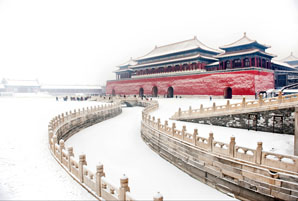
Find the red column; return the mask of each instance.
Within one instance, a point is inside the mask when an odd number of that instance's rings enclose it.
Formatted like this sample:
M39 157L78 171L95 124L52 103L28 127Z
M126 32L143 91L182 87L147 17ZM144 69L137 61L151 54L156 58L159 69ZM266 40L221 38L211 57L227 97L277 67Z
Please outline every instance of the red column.
M251 60L252 62L252 58L250 58L249 61L249 66L253 66L250 64L252 64Z
M245 59L241 58L241 67L244 67L244 60Z
M257 56L256 59L256 67L259 67L259 60Z

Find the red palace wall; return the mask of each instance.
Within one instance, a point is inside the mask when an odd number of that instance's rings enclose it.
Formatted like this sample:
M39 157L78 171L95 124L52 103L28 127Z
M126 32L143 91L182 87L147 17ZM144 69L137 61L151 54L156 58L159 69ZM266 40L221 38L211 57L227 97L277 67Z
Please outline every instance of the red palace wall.
M248 71L220 72L214 72L198 74L178 76L154 78L147 78L123 80L115 80L107 82L106 93L111 95L114 88L116 94L127 95L139 94L139 89L144 88L144 95L152 95L152 89L155 85L158 89L158 95L162 96L166 94L169 87L173 87L174 91L174 95L208 95L223 96L226 88L231 86L233 95L255 95L255 92L265 91L274 88L274 72L272 71L246 70Z

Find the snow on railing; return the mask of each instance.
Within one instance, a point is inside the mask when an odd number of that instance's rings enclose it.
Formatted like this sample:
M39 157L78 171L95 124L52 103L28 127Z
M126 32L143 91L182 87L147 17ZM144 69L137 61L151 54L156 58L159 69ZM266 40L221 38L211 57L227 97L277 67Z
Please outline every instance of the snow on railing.
M230 102L228 99L226 105L216 106L215 102L214 102L212 107L204 108L202 103L200 106L200 109L193 109L192 110L191 105L188 110L184 111L182 111L180 107L177 112L171 117L171 119L176 120L189 119L196 118L200 118L214 115L223 114L222 112L226 112L228 114L229 112L233 112L242 111L245 109L264 107L268 106L285 104L290 103L297 103L298 99L298 95L296 94L284 96L280 93L278 97L263 99L261 95L260 95L258 100L250 101L246 101L244 96L241 103L230 104Z
M298 172L298 157L267 152L263 151L262 142L257 142L257 148L253 149L239 146L236 146L236 142L235 137L231 137L229 144L217 141L214 141L213 132L209 133L209 137L205 138L198 135L198 130L195 128L193 133L186 133L187 129L184 125L181 130L176 129L176 125L174 122L170 128L167 120L163 125L158 117L157 121L156 118L149 115L150 112L158 108L158 104L154 104L146 108L143 112L142 118L143 129L154 129L159 131L164 134L187 143L200 149L225 157L233 158L234 159L251 163L258 166L266 167L270 169L278 169L283 170L289 172ZM297 101L297 98L292 96L282 97L286 100ZM234 104L236 108L239 105ZM270 103L274 101L268 101Z
M128 179L125 175L120 179L120 188L117 187L104 178L105 176L104 169L102 164L96 165L96 171L94 172L87 167L86 155L83 154L79 155L79 160L75 157L74 152L72 147L65 147L64 140L66 140L70 137L68 132L75 127L83 124L95 115L98 115L94 118L101 118L105 119L111 116L115 116L121 112L121 103L119 98L113 104L85 108L67 112L56 116L51 120L48 127L49 147L52 154L59 164L78 182L99 200L120 200L131 201L135 200L129 192ZM145 106L149 105L150 106L144 109L150 111L151 107L155 108L154 104L152 104L145 100L140 102ZM160 196L157 200L154 196L153 200L162 201L164 197ZM135 98L128 100L136 100ZM157 101L151 101L152 103Z

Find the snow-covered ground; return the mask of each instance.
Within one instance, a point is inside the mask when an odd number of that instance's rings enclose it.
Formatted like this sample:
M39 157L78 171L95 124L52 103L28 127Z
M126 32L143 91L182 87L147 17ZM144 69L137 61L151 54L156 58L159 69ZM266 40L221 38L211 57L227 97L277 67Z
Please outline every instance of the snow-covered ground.
M144 142L140 135L141 115L142 107L134 107L132 108L124 108L122 114L114 118L105 121L85 129L73 136L66 142L66 146L73 146L76 153L85 153L88 166L94 171L97 164L101 162L104 166L107 180L119 187L120 182L120 178L124 173L129 179L129 184L132 195L139 200L152 200L154 195L158 192L162 192L164 199L179 200L228 200L232 198L202 183L191 177L162 158L148 147Z
M94 102L56 102L54 98L45 97L41 98L36 97L8 98L0 98L0 115L1 129L0 152L0 199L77 199L89 200L94 198L67 174L52 157L48 148L47 126L50 119L59 113L82 107L98 104ZM118 116L83 130L66 141L66 146L73 146L75 155L85 152L89 169L95 171L95 167L99 162L103 163L107 179L119 187L119 179L124 173L128 176L132 194L135 198L151 200L158 190L163 194L165 199L227 200L231 198L206 185L199 182L186 174L160 157L147 146L140 137L141 112L143 108L136 107L132 108L124 108L123 113ZM231 135L236 136L236 143L242 146L255 148L257 141L262 140L265 150L272 150L279 153L293 154L293 136L273 134L260 132L189 123L176 121L177 129L185 125L190 133L195 128L199 129L199 135L207 137L210 131L214 132L215 140L228 142ZM202 102L205 106L211 106L209 99L184 99L159 99L160 108L151 114L157 118L161 118L162 122L172 116L179 107L186 111L191 104L192 108L199 108ZM226 103L226 100L216 100L217 105ZM231 103L241 101L232 99Z
M119 184L119 179L124 172L128 176L132 194L138 199L151 199L154 194L159 191L163 194L165 199L188 200L192 199L217 200L231 199L229 197L195 180L154 153L142 140L140 136L140 125L142 108L124 108L122 114L116 117L83 130L69 139L66 143L67 146L73 146L75 151L86 154L89 168L94 168L100 162L104 164L107 179L115 184ZM259 140L263 141L265 150L271 150L291 154L293 150L293 136L275 134L214 126L205 125L176 121L177 128L181 128L185 124L190 132L197 127L199 131L199 135L207 137L209 132L213 131L217 141L229 142L230 136L234 135L238 145L255 148ZM207 99L184 98L182 99L158 99L160 105L159 109L151 114L157 118L161 118L162 122L169 119L180 106L183 110L187 110L190 104L194 108L199 108L201 103L206 107L210 106L214 103ZM212 100L218 105L227 103L225 99ZM231 104L242 100L230 100Z
M0 98L0 122L1 127L0 154L0 199L27 200L37 199L40 200L94 200L94 197L92 196L71 178L52 157L48 148L47 125L51 118L59 113L87 106L98 104L94 102L56 102L54 97L50 98L46 96L42 98L35 97L19 98Z

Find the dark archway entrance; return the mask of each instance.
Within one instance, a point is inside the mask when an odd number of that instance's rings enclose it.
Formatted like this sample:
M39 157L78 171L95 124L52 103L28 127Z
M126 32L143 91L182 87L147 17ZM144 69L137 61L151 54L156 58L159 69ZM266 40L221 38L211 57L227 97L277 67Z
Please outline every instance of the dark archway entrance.
M141 88L139 90L139 96L142 97L144 96L144 90L145 89Z
M115 90L113 88L112 92L112 96L115 96L116 94Z
M173 87L169 87L167 91L167 98L173 98L174 94L174 91Z
M225 87L224 94L224 98L227 99L231 99L232 97L232 88L231 87L227 87L226 89Z
M152 89L152 97L157 97L158 95L158 89L155 85Z

